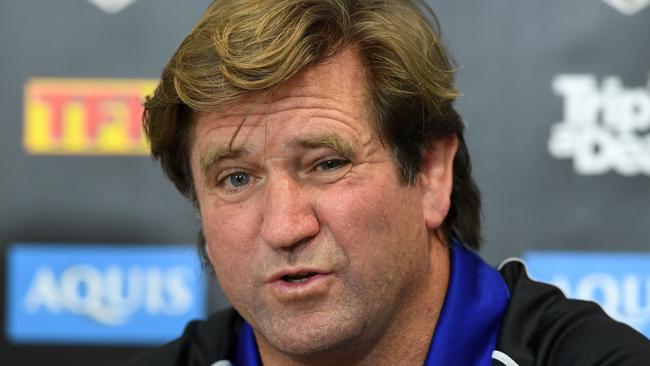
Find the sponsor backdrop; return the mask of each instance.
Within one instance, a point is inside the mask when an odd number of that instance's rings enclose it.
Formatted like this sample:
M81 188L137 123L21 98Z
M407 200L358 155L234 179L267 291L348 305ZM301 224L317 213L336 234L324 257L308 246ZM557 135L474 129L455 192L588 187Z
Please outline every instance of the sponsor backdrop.
M177 337L186 322L228 305L217 286L202 272L193 248L199 224L192 207L179 195L147 156L147 147L139 124L142 98L153 89L162 67L210 1L134 0L3 1L0 5L0 107L4 114L0 128L0 253L0 327L0 364L5 365L114 365L143 349ZM568 296L596 300L613 316L650 335L650 45L650 0L538 0L446 1L430 0L459 68L459 83L464 95L457 104L468 125L468 141L484 198L485 234L484 258L496 265L505 257L518 256L528 260L531 276L557 284Z

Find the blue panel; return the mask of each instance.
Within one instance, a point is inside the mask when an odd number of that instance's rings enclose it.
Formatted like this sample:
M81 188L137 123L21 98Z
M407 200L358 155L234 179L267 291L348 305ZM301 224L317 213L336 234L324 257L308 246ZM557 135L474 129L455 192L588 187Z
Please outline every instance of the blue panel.
M537 280L553 284L562 289L568 297L596 301L611 316L620 321L626 322L650 338L650 254L646 253L566 252L543 252L534 251L526 253L525 257L530 275Z
M10 246L7 255L7 335L12 342L22 343L159 344L179 336L188 320L205 317L206 299L206 286L199 259L193 245L119 246L89 244L85 245L37 244L20 243Z

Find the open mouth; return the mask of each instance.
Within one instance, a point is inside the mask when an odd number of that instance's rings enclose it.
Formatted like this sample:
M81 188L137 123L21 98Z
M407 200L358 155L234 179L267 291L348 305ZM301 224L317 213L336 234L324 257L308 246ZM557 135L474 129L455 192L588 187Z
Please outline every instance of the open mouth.
M315 272L305 272L303 273L289 274L281 277L281 280L290 283L302 283L307 281L312 277L318 273Z

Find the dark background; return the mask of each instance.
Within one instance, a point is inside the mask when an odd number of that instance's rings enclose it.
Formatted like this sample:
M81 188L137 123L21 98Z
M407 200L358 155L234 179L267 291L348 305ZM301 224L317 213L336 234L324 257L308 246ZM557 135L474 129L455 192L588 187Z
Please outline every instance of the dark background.
M552 158L547 147L553 124L563 120L564 98L553 93L552 80L559 74L591 74L600 82L606 75L619 77L626 88L645 88L648 94L650 65L650 8L628 16L601 0L468 1L428 1L438 15L446 41L460 67L458 75L462 96L457 104L468 126L467 137L475 168L475 176L483 192L486 240L482 254L493 265L508 256L518 256L530 249L645 251L650 248L650 178L646 173L627 177L615 172L586 176L575 173L572 160ZM139 0L118 13L108 14L86 0L22 0L0 2L0 111L0 251L13 242L181 243L194 242L199 225L192 206L179 195L150 158L139 156L87 156L29 155L23 146L23 92L27 80L37 77L83 78L157 78L164 65L210 1ZM139 347L13 345L3 336L0 340L0 364L5 365L113 365L132 355ZM5 260L0 261L0 326L5 327ZM211 286L211 310L227 305L216 285Z

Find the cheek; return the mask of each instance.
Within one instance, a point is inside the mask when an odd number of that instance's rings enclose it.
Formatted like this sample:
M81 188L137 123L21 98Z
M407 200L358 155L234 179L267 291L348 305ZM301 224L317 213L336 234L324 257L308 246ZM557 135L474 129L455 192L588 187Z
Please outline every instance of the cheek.
M426 229L422 214L421 203L415 190L403 187L396 182L384 182L380 179L373 179L371 184L348 185L336 190L329 199L319 203L319 209L323 223L331 232L338 242L358 266L379 268L377 266L394 267L394 261L413 261L413 258L406 258L404 254L409 254L413 257L427 254Z
M322 220L339 247L349 259L349 265L343 275L348 291L349 303L357 304L367 312L381 314L392 305L401 304L415 280L427 271L429 266L427 234L421 214L421 205L417 204L417 195L408 189L393 185L381 186L377 180L371 180L374 186L358 187L341 192L329 201L337 203L320 206L323 211Z
M258 229L258 216L253 205L249 204L223 205L214 204L210 199L206 199L205 202L201 202L201 217L208 247L212 250L214 255L223 258L237 258L240 252L251 248L251 239L255 237Z
M212 266L219 282L226 295L233 304L240 303L249 286L251 263L254 257L253 253L256 234L253 215L245 214L251 212L248 208L236 206L224 207L210 207L202 204L202 215L203 229L206 240L206 244Z

